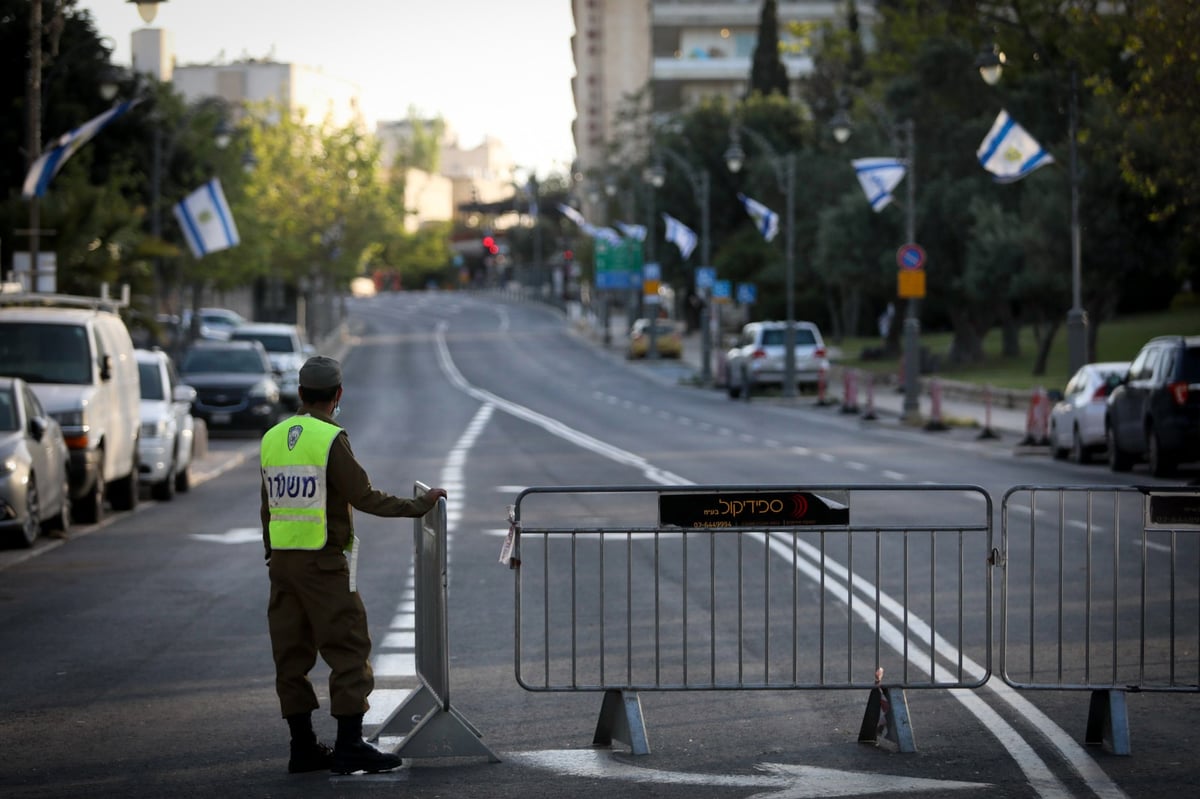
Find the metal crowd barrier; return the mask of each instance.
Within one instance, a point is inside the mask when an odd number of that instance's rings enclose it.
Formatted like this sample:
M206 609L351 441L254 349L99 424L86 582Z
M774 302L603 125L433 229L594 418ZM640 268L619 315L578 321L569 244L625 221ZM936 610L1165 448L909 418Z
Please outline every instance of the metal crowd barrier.
M1091 691L1085 743L1108 744L1116 754L1130 754L1126 692L1197 692L1200 684L1200 489L1177 487L1065 487L1025 485L1009 489L1002 501L1001 676L1013 688Z
M437 505L423 516L414 520L415 659L417 676L421 683L387 718L370 739L376 741L385 736L404 736L395 753L402 757L417 758L486 756L490 762L500 762L498 756L480 740L482 735L450 702L447 608L446 500L440 498ZM430 488L419 482L414 485L414 497L424 493Z
M916 751L904 691L915 688L976 688L990 678L992 511L990 496L978 486L707 486L536 487L521 491L510 511L510 534L500 558L516 570L515 669L517 682L529 692L603 692L593 745L628 744L635 755L650 753L639 691L866 689L870 692L859 740L873 742L885 735L903 751ZM899 499L919 499L915 511Z

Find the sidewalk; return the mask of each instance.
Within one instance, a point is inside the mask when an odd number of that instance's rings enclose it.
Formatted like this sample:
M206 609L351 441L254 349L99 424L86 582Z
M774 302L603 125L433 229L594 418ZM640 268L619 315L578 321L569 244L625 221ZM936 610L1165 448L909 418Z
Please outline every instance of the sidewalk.
M982 386L922 376L918 408L920 418L916 425L926 428L972 428L984 438L989 431L1004 441L1019 445L1026 441L1031 392L1000 391L990 392ZM834 361L825 391L825 406L836 412L854 413L866 418L872 409L877 419L903 424L904 396L894 376L885 384L868 385L871 373L853 370L857 385L847 385L847 372ZM684 336L682 358L635 362L635 366L653 373L657 379L702 388L702 343L699 331ZM791 399L775 394L757 394L749 401L804 406L819 405L817 395L803 393ZM623 358L626 337L625 318L611 319L609 352ZM724 352L713 346L708 390L725 392L720 371ZM574 326L597 346L604 346L602 325L593 320L577 319ZM935 407L934 396L935 386L940 395L940 407Z

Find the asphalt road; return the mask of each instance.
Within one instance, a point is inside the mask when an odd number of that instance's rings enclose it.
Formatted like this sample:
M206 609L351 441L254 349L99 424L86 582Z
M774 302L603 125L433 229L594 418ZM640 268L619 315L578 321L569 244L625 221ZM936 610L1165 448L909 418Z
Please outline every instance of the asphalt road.
M928 796L1133 797L1190 792L1197 776L1195 694L1129 694L1130 756L1083 744L1090 694L1085 691L1016 691L998 679L1002 573L987 564L988 549L1000 545L1002 496L1014 485L1119 487L1123 480L1166 486L1139 471L1130 477L1014 452L1011 442L980 441L970 429L932 435L842 416L829 409L731 402L719 391L680 384L670 365L632 363L572 333L562 317L548 309L462 294L407 293L351 302L342 421L377 487L408 494L417 480L449 489L448 647L452 706L498 757L412 758L390 775L286 775L287 733L278 713L265 624L266 577L259 540L256 439L214 436L194 490L165 503L151 502L25 552L0 552L0 747L0 794L16 797L103 796L354 796L383 793L493 797L591 795L682 797ZM617 507L597 487L842 486L872 525L913 528L965 517L990 529L991 539L972 538L962 569L929 573L928 538L853 553L853 571L889 595L904 597L905 576L931 594L963 593L965 634L950 645L991 674L982 688L912 688L905 693L917 751L902 753L892 740L858 743L874 661L867 656L846 663L857 641L872 639L873 624L837 598L835 547L822 573L795 581L802 618L824 609L826 632L795 634L794 649L808 653L825 642L831 666L823 673L802 661L803 690L642 691L640 698L650 754L591 746L601 705L599 692L527 692L517 681L514 581L520 573L534 611L534 578L497 562L510 506L517 504L532 522L545 517L525 488L575 486L583 492L556 510L555 524L623 524L637 509ZM376 729L416 685L413 649L412 522L358 516L359 584L370 615L377 683L367 729ZM1179 532L1172 583L1195 615L1197 564L1195 540ZM750 569L721 570L721 578L742 575L748 602L762 586L754 575L798 570L760 557ZM639 587L659 569L639 542L628 565ZM1195 623L1174 655L1192 670L1180 682L1197 683ZM911 591L907 640L916 641L927 600ZM694 601L664 579L663 617ZM584 558L553 570L591 580L597 561ZM1159 559L1149 562L1151 592L1162 590L1172 573ZM932 485L976 485L992 503L964 491L939 492ZM331 739L335 726L324 709L314 716L320 735ZM611 571L603 579L617 601L629 592ZM892 676L905 669L906 657L884 650ZM537 659L522 651L522 677L539 674ZM744 659L756 667L767 662L752 645ZM325 708L324 668L313 676ZM933 611L938 631L957 629ZM638 649L648 620L639 617ZM725 616L713 628L737 625Z

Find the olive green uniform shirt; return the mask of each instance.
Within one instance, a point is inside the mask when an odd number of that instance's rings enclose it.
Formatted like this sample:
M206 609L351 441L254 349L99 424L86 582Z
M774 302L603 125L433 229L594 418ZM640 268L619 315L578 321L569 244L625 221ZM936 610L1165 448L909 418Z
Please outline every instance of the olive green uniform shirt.
M336 435L331 446L326 470L327 488L327 542L323 551L343 552L350 545L353 535L352 509L382 517L421 517L436 505L436 500L425 496L418 498L401 498L373 488L370 479L352 451L347 432L343 430ZM269 531L270 509L265 485L261 485L261 514L265 559L271 558ZM306 406L300 410L318 420L337 425L331 417Z

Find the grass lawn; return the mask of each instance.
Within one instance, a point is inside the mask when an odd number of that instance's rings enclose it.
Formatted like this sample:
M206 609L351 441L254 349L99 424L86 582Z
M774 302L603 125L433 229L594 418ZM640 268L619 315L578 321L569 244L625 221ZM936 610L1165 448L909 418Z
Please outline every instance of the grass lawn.
M983 362L962 367L942 366L939 375L948 379L987 384L1000 388L1029 389L1040 386L1049 389L1062 389L1069 378L1065 321L1056 331L1047 364L1047 374L1037 377L1032 372L1037 348L1030 328L1022 328L1019 339L1021 356L1010 358L1001 357L1001 332L997 329L988 333L983 342L985 357ZM1159 313L1122 317L1104 322L1099 328L1096 361L1131 360L1146 341L1155 336L1173 334L1200 335L1200 294L1180 295L1170 310ZM828 342L841 352L840 365L886 374L898 373L899 359L864 361L859 357L865 348L879 347L878 338L848 338L840 342ZM921 333L921 346L926 347L945 365L953 336L950 332ZM898 315L897 324L903 323Z

